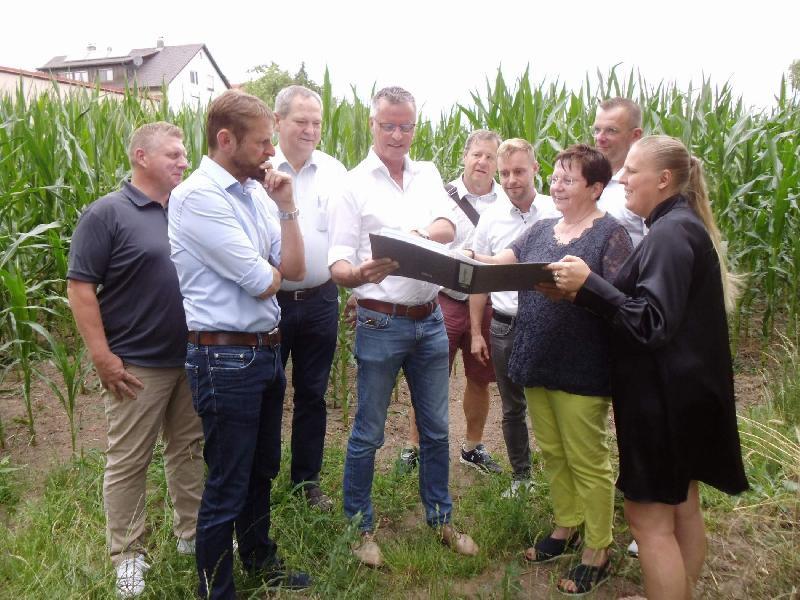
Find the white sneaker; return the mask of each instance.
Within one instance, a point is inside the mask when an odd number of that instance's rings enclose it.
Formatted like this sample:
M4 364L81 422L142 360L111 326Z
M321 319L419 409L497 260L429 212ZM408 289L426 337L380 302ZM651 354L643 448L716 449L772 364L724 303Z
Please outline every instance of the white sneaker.
M638 558L638 555L639 551L637 542L634 539L629 545L627 549L627 552L629 556L636 558Z
M178 538L176 548L178 554L183 555L195 555L196 547L196 542L194 538L189 540L181 538Z
M513 479L510 488L504 491L501 495L502 498L509 499L518 497L521 493L525 493L529 494L533 491L534 485L533 481L529 479L520 479L522 480Z
M145 587L144 574L150 567L141 554L137 554L132 557L125 559L116 567L116 582L117 596L121 598L131 598L139 595L143 592Z

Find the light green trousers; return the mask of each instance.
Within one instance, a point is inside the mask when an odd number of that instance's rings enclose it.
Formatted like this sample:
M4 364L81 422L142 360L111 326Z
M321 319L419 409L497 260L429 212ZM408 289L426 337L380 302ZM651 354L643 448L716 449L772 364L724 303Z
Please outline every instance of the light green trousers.
M538 387L525 389L534 434L544 460L544 470L549 484L556 526L576 527L584 523L585 545L592 549L606 548L612 541L614 482L607 438L607 420L610 401L609 397L583 396Z

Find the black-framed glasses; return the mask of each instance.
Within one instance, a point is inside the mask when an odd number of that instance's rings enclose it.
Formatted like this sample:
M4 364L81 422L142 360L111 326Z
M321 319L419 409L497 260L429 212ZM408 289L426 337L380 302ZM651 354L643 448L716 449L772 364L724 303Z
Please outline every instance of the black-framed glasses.
M398 127L402 133L406 134L411 133L414 129L416 125L415 123L405 124L383 123L378 123L381 130L386 133L393 133Z

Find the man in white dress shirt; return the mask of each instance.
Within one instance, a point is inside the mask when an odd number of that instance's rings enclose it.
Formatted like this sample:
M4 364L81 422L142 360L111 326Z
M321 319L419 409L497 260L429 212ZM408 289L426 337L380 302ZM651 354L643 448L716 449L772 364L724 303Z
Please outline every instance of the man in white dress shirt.
M468 535L457 532L451 524L452 503L449 492L448 385L448 343L442 313L437 301L438 285L389 275L398 265L393 260L372 258L369 234L384 228L415 232L422 237L446 244L453 240L455 231L451 220L452 207L437 169L432 163L412 161L408 155L416 123L416 103L411 93L397 86L381 89L372 99L369 123L374 143L366 158L346 176L342 195L331 209L329 264L334 282L352 289L357 302L355 352L358 366L357 379L358 405L347 448L343 482L344 511L347 517L357 522L362 536L352 550L366 566L381 566L383 558L373 536L374 522L371 494L376 450L383 445L387 410L399 371L403 369L410 388L420 434L420 492L428 525L436 529L442 542L460 554L475 555L479 549Z
M283 280L276 296L281 309L281 358L285 368L290 355L292 360L293 411L291 437L291 479L293 486L301 488L310 506L326 511L331 510L334 504L321 490L319 483L326 429L326 412L325 395L337 340L338 314L338 288L331 278L327 263L328 241L327 215L329 199L338 195L345 168L338 160L316 149L321 139L322 103L318 93L302 86L293 85L279 91L275 101L275 130L278 134L279 145L271 162L277 170L287 174L292 178L296 205L300 211L298 219L304 242L306 275L301 282ZM271 203L270 207L277 214L277 206Z
M598 107L593 128L593 134L596 148L605 155L611 164L613 177L604 190L598 202L598 208L612 215L627 229L635 248L647 232L643 219L626 208L624 188L620 181L623 165L631 147L643 134L641 108L634 102L625 98L616 97L604 101Z
M471 353L471 328L467 293L442 288L438 297L444 317L449 343L449 362L451 370L457 352L461 348L466 382L463 398L463 407L466 423L466 439L461 443L460 462L483 473L498 473L502 471L481 442L489 408L489 383L495 381L494 370L490 362L477 360ZM472 247L475 229L483 212L499 200L508 201L504 193L494 179L497 169L497 150L502 140L497 133L487 130L475 130L468 137L465 144L463 173L446 187L452 201L452 217L456 228L455 239L449 246L453 251ZM407 470L416 466L419 435L414 425L415 417L412 409L409 416L409 443L401 450L400 461ZM484 335L488 338L488 330L492 307L486 303L483 324Z
M508 377L508 362L513 345L517 311L517 291L491 292L492 312L490 327L490 353L482 327L488 294L475 294L470 296L472 354L480 361L486 363L492 361L501 398L503 414L502 429L512 471L512 487L504 496L516 495L520 487L530 486L531 470L530 446L526 419L527 405L523 389ZM493 255L507 247L538 220L560 216L551 198L535 190L535 177L539 169L532 145L525 140L516 138L504 141L498 149L498 167L500 182L507 198L500 199L483 214L476 230L472 248L477 254Z

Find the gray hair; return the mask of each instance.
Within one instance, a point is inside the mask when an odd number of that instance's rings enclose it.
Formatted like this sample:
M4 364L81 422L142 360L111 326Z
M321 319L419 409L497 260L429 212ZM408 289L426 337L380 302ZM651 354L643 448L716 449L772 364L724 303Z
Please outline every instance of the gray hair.
M380 100L385 100L391 104L397 104L410 103L413 107L416 116L416 103L412 94L403 88L398 86L391 86L380 89L373 97L371 103L370 117L375 117Z
M292 100L297 97L308 98L314 98L322 109L322 101L320 95L316 92L304 86L298 85L291 85L280 90L276 96L274 112L282 118L285 118L289 112Z
M503 140L499 134L493 131L484 129L478 129L480 130L475 130L470 133L465 143L464 153L464 157L466 157L473 144L478 141L485 141L494 142L499 147Z
M135 163L135 153L137 149L141 148L147 151L152 150L155 143L156 138L162 136L168 136L183 140L184 136L182 130L175 125L164 121L145 124L134 130L131 136L128 148L128 154L130 161L132 167Z
M642 127L642 111L640 106L635 102L627 98L619 97L614 97L603 101L599 104L599 108L605 111L612 110L616 108L623 108L626 113L630 128L633 129Z

